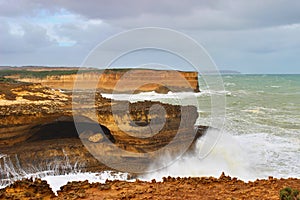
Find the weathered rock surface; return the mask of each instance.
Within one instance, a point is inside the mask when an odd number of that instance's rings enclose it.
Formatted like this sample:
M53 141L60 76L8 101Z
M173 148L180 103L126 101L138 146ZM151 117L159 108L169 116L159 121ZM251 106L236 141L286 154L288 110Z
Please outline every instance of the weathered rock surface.
M55 196L55 195L49 186L49 184L45 181L38 179L37 178L34 182L32 179L28 180L24 179L20 181L17 181L11 185L5 188L0 190L0 199L19 199L26 200L39 199L50 200L56 197Z
M222 174L219 178L208 177L188 178L171 178L173 177L164 178L162 182L157 182L154 180L151 182L144 182L138 180L134 182L116 181L108 181L104 184L96 183L90 184L86 181L80 182L70 182L66 185L61 187L61 191L58 191L58 196L53 198L53 194L49 187L45 183L37 184L36 182L41 183L40 179L35 182L27 180L20 181L7 188L0 190L0 194L2 198L6 197L13 199L25 199L26 195L32 195L29 199L48 199L49 195L53 199L201 199L205 200L218 199L262 199L275 200L279 199L279 191L285 187L289 187L300 190L300 179L295 179L291 178L287 179L278 179L270 177L268 180L258 180L246 183L240 180ZM36 193L32 193L32 191L37 191Z

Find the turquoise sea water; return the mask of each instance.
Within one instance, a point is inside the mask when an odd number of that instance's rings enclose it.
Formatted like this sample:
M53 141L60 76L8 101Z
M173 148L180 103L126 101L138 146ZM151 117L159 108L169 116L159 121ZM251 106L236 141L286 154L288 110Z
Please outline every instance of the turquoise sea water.
M255 176L260 177L265 177L269 175L280 177L300 177L300 75L222 75L226 97L226 114L224 130L232 135L239 143L245 152L244 156L246 156L245 162L249 162ZM199 99L208 98L199 96ZM198 122L201 124L201 118Z
M236 76L223 76L225 89L232 94L226 97L227 101L226 130L233 134L236 134L241 143L248 152L250 160L252 159L254 166L262 174L270 174L275 176L284 177L293 176L300 177L300 75L240 75Z
M225 90L228 91L226 98L227 124L227 129L239 134L245 134L261 132L262 133L267 133L279 136L300 136L300 75L232 75L230 76L223 76Z

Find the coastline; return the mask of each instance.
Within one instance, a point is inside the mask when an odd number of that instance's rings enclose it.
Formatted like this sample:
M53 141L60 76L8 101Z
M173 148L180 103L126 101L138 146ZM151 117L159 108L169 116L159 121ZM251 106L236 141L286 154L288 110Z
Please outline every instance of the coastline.
M265 130L269 131L274 130L257 120L263 117L269 124L273 126L273 119L265 116L278 116L281 120L282 112L276 103L272 105L269 101L267 106L262 102L256 102L259 97L275 96L290 97L292 101L298 97L294 93L296 85L288 89L282 79L274 81L274 77L269 77L268 82L264 82L264 86L252 84L250 90L246 87L241 90L240 84L248 85L246 81L239 76L224 76L225 85L230 93L227 97L231 112L230 118L234 124L229 124L236 129L240 128L234 138L250 151L247 151L246 158L240 155L240 160L233 156L226 157L227 161L222 159L224 155L229 155L233 152L241 153L238 148L233 149L232 138L228 138L220 149L224 148L227 152L219 151L217 157L212 158L216 169L211 170L219 170L225 166L217 164L219 159L219 163L236 164L243 163L246 159L252 167L261 169L266 176L255 176L261 178L265 178L269 175L280 177L285 177L285 179L264 179L248 183L232 178L226 180L213 178L199 178L204 174L196 174L197 178L181 178L177 180L170 178L161 183L153 183L138 181L132 183L114 180L112 184L117 188L107 186L110 182L104 185L99 183L92 184L82 181L67 184L57 198L70 197L92 199L100 196L89 196L91 191L101 196L112 193L116 195L107 197L112 199L129 198L148 198L152 195L161 199L170 197L175 193L175 197L201 199L221 198L254 199L278 199L280 190L285 187L291 187L299 190L299 179L286 177L295 177L299 178L297 170L294 166L298 158L292 156L297 143L294 137L289 138L285 131L287 127L293 130L298 126L291 121L274 124L279 127L276 132L282 131L281 135L274 136L272 132L263 133ZM75 132L63 138L56 134L49 138L51 128L71 124L70 94L44 87L40 84L20 83L2 83L6 92L1 96L0 107L2 111L2 134L1 153L10 152L12 160L5 159L16 165L20 160L22 164L26 164L30 158L41 158L35 163L42 163L49 155L62 161L69 161L60 165L62 169L70 161L71 165L79 162L77 158L87 159L87 150L83 151L83 146ZM109 99L99 95L99 120L110 129L117 144L123 147L132 146L135 142L125 137L112 125L107 107L111 103ZM28 180L18 181L1 190L1 196L6 195L19 195L23 193L30 195L29 187L36 188L35 184ZM132 101L131 105L135 114L133 115L141 125L146 123L144 114L137 112L140 107L147 108L152 106L151 100L143 103ZM177 129L173 124L178 108L167 101L161 104L169 111L169 129L164 129L168 134ZM88 171L97 172L110 169L93 160L89 155ZM202 101L210 96L204 92L208 90L202 90L203 95L197 96ZM260 76L248 76L250 80L254 79L259 84ZM234 104L238 100L244 103L242 109ZM280 162L286 160L282 170L276 161ZM258 158L258 153L269 155L265 161L263 156ZM264 161L270 165L274 171L268 171ZM246 116L252 116L252 121L243 121ZM149 188L161 188L161 191L148 191ZM16 152L22 155L18 160L14 160ZM249 97L253 97L255 104L249 104ZM205 116L207 112L204 108L199 115ZM30 117L30 123L35 122L36 127L26 123ZM41 198L33 193L30 199ZM199 138L208 126L203 126ZM201 166L187 161L187 165ZM191 121L191 126L196 119L196 114ZM61 173L73 172L71 168ZM8 164L1 161L0 167ZM86 118L82 118L84 124L88 122ZM142 193L135 194L135 190L139 191L140 188ZM229 173L223 169L227 173L240 178L240 176ZM291 151L286 152L287 144ZM249 124L248 129L244 129L245 125ZM274 158L273 154L282 156ZM157 97L164 95L155 93ZM141 98L146 93L140 93ZM139 149L129 149L134 152ZM68 144L71 148L64 148ZM152 150L160 146L153 146ZM44 193L51 193L46 189ZM168 194L169 189L174 192ZM87 133L88 140L91 135ZM293 108L287 107L286 111ZM50 131L45 136L46 130ZM118 189L118 184L123 185ZM233 166L225 165L229 168ZM248 168L243 168L246 172ZM206 119L201 118L202 122ZM202 168L208 167L201 165ZM252 162L257 160L261 162ZM172 137L171 133L168 138ZM296 159L288 159L292 157Z

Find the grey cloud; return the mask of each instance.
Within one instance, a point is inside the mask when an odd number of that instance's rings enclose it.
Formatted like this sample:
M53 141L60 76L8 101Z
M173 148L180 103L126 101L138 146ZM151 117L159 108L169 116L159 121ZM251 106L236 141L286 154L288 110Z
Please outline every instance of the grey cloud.
M51 39L49 38L45 29L39 26L34 25L27 23L21 23L19 28L21 33L13 33L11 32L11 28L9 24L2 20L0 20L1 22L0 28L1 32L0 41L1 45L0 52L5 54L6 53L27 52L31 52L36 51L46 46L54 45L56 41L51 41Z
M99 23L81 18L76 19L76 23L72 22L61 24L55 24L49 27L34 23L30 23L30 21L22 20L16 21L14 25L19 27L19 33L13 33L11 30L11 23L7 22L2 18L0 18L0 28L1 32L0 39L0 58L1 62L0 65L18 65L35 64L39 65L42 63L46 65L80 65L91 49L106 38L119 31L117 28L113 28L109 25L104 23ZM61 39L65 38L77 42L72 46L60 46Z
M125 1L119 0L110 0L112 1L101 0L97 1L93 0L77 1L71 0L49 1L25 0L15 1L17 0L1 0L2 7L0 10L1 15L8 15L12 16L20 14L26 15L33 15L37 13L36 10L43 9L52 12L58 11L64 9L91 19L101 19L110 24L114 24L126 28L130 28L144 26L161 26L174 28L219 29L240 29L261 27L276 26L287 24L300 23L300 1L286 0L287 1L277 0L267 0L263 1L257 0L250 1L218 0L214 1L198 0L179 1L169 0L162 0L158 2L150 0L129 0Z
M96 24L92 24L94 23L90 21L86 21L82 20L84 21L78 21L75 23L68 23L64 24L56 25L53 27L58 35L65 36L72 40L76 41L77 45L83 45L89 48L91 48L98 44L100 42L112 35L115 34L121 30L118 28L112 27L108 24L104 23Z
M38 13L39 9L43 9L45 8L41 1L35 0L0 0L0 16L9 17L29 16L34 15Z
M214 30L241 29L250 29L280 26L290 24L300 23L300 2L298 1L251 1L228 1L224 0L222 1L213 1L214 3L209 6L202 6L201 2L190 2L190 4L185 2L189 7L186 12L177 15L173 13L168 13L168 9L166 8L164 13L146 12L134 18L130 17L127 17L115 19L111 19L110 22L125 26L126 28L131 27L152 25L165 26L182 29L201 29L205 30L210 29ZM183 5L178 7L178 10L185 9L187 8Z

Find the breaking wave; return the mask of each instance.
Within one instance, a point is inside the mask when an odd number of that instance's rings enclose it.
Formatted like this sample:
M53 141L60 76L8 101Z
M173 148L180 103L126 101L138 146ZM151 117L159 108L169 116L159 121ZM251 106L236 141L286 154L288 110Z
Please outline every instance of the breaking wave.
M247 154L240 145L238 141L234 137L228 133L224 132L217 143L208 155L207 157L201 158L201 153L202 147L207 139L214 139L219 134L217 130L209 129L205 135L198 139L194 152L188 153L165 168L142 176L141 179L145 180L149 180L153 179L162 180L162 178L167 176L178 177L195 177L208 176L219 177L223 171L224 172L231 176L237 177L243 180L253 180L257 178L257 176L252 169L250 161L247 158ZM158 160L157 162L167 162L170 158L167 156ZM155 168L155 163L149 168Z

